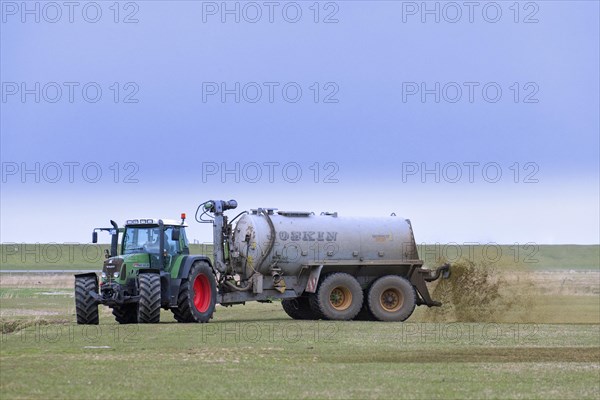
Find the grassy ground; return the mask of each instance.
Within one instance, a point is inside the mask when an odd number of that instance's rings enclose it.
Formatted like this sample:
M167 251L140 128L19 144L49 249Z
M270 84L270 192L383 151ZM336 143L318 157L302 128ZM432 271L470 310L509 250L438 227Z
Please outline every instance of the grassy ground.
M519 268L525 270L600 270L600 245L549 245L527 244L502 245L490 244L486 245L454 244L427 244L418 246L419 255L429 266L437 265L440 259L444 259L452 263L464 259L468 259L478 263L482 262L491 263L500 268Z
M104 308L99 326L76 326L70 319L62 320L62 313L37 318L37 322L1 336L1 368L0 390L3 398L134 398L151 393L152 398L496 398L598 398L600 394L600 326L593 324L580 325L472 323L396 323L293 321L286 317L279 305L250 304L229 309L219 308L210 324L176 324L168 312L163 312L161 324L121 326L115 324ZM60 310L59 304L52 304L49 310Z
M406 323L296 321L289 319L278 304L251 304L226 308L218 306L214 319L208 324L177 324L169 311L163 311L160 325L116 325L108 308L101 307L99 326L79 326L74 323L73 278L71 274L0 274L0 395L2 399L25 398L217 398L496 398L600 399L600 262L593 263L598 246L586 246L568 250L569 257L576 260L569 269L557 267L568 263L568 259L552 258L561 254L560 248L540 252L540 263L533 268L499 262L492 283L502 282L498 292L500 299L518 299L517 304L501 312L494 310L477 322L465 322L464 315L420 307Z

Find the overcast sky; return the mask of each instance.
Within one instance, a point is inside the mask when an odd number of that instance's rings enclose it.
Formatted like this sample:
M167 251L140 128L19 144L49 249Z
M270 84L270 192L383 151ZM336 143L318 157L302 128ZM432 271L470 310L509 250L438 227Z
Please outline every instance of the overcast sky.
M182 211L189 215L190 239L211 240L211 227L193 222L193 214L199 202L218 198L238 200L240 210L266 206L289 210L338 211L340 215L386 216L393 212L412 220L417 242L599 243L599 92L599 3L595 1L481 2L394 2L390 1L286 2L240 2L144 1L116 3L112 1L62 3L2 1L2 20L0 25L2 98L0 119L2 172L0 242L90 242L92 228L139 217L177 218Z

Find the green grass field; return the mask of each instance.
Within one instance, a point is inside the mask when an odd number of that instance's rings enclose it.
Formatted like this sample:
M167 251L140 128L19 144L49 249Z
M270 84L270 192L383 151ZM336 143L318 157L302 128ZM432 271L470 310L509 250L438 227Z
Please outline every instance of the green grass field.
M37 317L16 331L2 334L0 390L3 398L240 398L548 398L597 399L600 394L600 333L598 324L558 325L551 324L401 323L295 321L288 319L278 304L251 304L228 309L219 308L210 324L176 324L168 312L163 312L162 323L155 325L116 325L104 309L99 326L78 326L73 323L71 299L57 294L48 309L57 312L63 307L69 312ZM24 306L30 306L31 299L24 297Z
M466 322L463 314L440 314L438 309L419 308L406 323L294 321L283 312L279 303L265 304L254 303L229 308L219 307L210 324L177 324L169 311L162 311L160 325L117 325L108 308L101 307L99 326L76 326L71 274L0 273L0 395L2 399L157 398L279 399L284 398L482 398L600 399L600 273L597 246L544 246L539 249L539 262L530 267L503 258L495 264L499 273L494 279L501 280L500 299L519 299L516 304L502 311L491 309L482 321ZM32 263L19 263L13 259L1 268L32 270ZM73 262L70 269L85 269L83 264ZM55 267L40 267L36 269L69 269Z
M503 245L435 244L418 245L420 257L430 266L437 266L441 258L453 262L462 257L478 262L483 260L504 268L517 267L531 269L564 270L600 270L600 245ZM0 245L0 270L100 270L104 259L104 250L109 248L109 244L27 244L19 243L9 244L5 243ZM212 256L212 245L190 244L191 254L203 254Z

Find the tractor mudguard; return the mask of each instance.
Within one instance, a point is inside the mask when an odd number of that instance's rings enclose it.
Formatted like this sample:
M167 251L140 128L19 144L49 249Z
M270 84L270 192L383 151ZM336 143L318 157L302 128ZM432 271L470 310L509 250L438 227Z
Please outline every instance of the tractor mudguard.
M183 279L187 278L190 272L192 266L194 262L199 261L206 261L214 272L214 269L210 260L207 256L199 255L189 255L191 256L186 256L182 263L183 264L179 271L177 279Z
M96 278L97 281L98 278L96 273L94 272L87 272L85 273L81 273L73 275L76 277L80 277L93 276Z
M84 273L74 274L75 278L84 277L94 277L96 284L97 287L99 283L98 279L98 275L94 272L86 272L88 273Z

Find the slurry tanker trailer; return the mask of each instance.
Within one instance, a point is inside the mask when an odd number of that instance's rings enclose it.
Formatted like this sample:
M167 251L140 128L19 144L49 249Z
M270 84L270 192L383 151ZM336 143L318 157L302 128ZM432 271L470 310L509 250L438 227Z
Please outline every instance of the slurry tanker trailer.
M434 270L426 269L419 258L410 220L394 216L378 218L351 218L328 212L317 214L305 211L281 211L271 208L260 208L242 212L230 220L224 212L237 208L237 201L210 200L201 204L196 211L197 222L213 224L213 259L203 255L191 255L185 231L185 213L180 220L144 219L128 220L122 229L112 220L112 228L95 228L92 242L97 243L97 231L109 231L112 237L100 277L93 273L75 275L75 296L77 320L79 324L98 324L98 304L109 306L119 323L159 323L161 308L171 310L178 322L207 322L212 318L216 304L230 306L250 301L269 302L280 299L284 311L293 319L304 319L404 321L411 315L417 305L440 306L429 294L427 282L449 277L450 267L447 263ZM118 239L120 232L123 238L119 247Z

